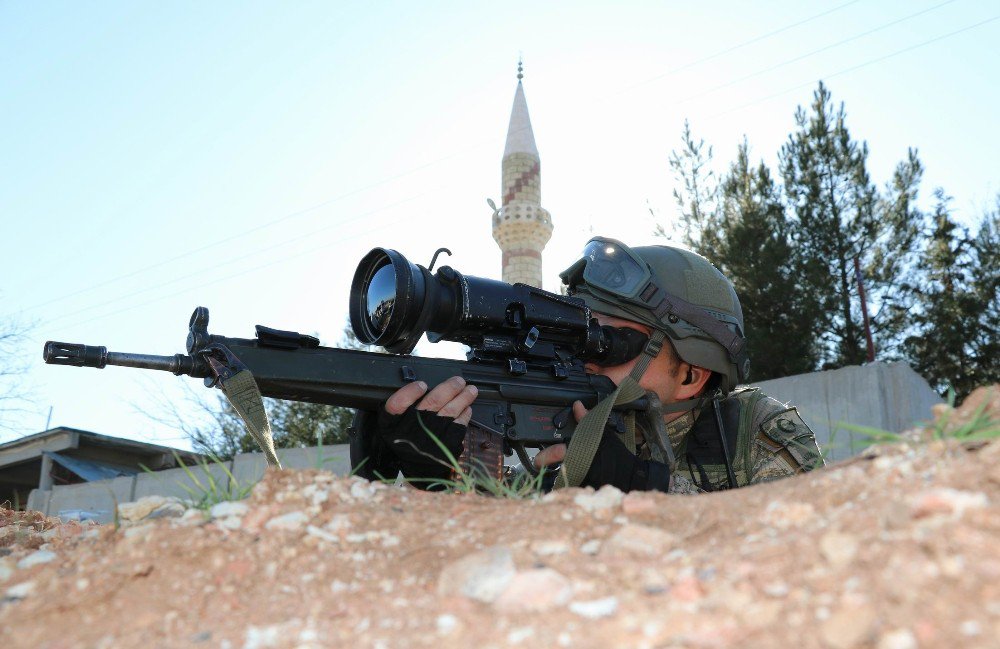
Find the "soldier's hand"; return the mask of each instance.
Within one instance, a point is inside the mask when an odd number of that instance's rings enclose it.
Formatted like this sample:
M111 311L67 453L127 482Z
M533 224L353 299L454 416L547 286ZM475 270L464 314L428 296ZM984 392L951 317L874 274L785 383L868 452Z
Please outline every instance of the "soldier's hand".
M452 377L429 391L425 382L411 383L397 390L386 402L378 417L378 434L397 457L404 475L411 478L448 479L451 471L451 460L448 455L457 458L461 453L467 425L471 419L471 405L479 392L475 386L467 385L461 377ZM448 450L447 455L438 442ZM416 485L427 487L427 482Z
M563 461L565 457L567 448L567 444L557 444L544 448L534 457L533 462L536 469L558 463ZM575 401L572 407L574 416L578 423L588 412L581 401Z
M587 474L580 485L596 488L609 484L623 491L650 490L668 491L670 486L670 472L666 465L650 460L642 460L628 450L624 443L613 433L605 431ZM534 465L538 468L560 462L565 458L567 447L564 443L545 448L534 457ZM578 423L588 412L580 401L573 403L573 413Z
M440 416L454 418L454 423L464 426L468 424L472 415L471 405L478 394L478 389L473 385L467 385L463 377L455 376L438 385L427 393L428 387L424 381L409 383L398 390L386 401L385 409L389 415L401 415L415 403L418 410L434 413Z

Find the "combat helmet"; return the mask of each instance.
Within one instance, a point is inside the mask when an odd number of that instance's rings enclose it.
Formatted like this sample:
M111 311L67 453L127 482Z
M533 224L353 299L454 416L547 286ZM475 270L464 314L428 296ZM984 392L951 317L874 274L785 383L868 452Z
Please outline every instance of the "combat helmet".
M592 311L642 323L663 332L673 344L683 361L714 371L720 378L718 387L725 394L748 379L749 369L744 333L744 320L740 303L732 284L713 264L700 255L682 248L664 245L631 248L613 239L596 236L588 242L581 259L560 275L570 294L582 298Z

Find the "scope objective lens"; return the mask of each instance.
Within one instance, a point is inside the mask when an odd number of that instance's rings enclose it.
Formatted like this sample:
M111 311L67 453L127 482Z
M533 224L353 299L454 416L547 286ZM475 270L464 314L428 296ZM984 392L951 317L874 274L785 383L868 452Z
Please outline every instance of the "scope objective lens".
M391 263L387 263L374 272L367 289L366 298L366 308L369 321L376 335L381 335L385 330L392 314L396 298L396 273Z

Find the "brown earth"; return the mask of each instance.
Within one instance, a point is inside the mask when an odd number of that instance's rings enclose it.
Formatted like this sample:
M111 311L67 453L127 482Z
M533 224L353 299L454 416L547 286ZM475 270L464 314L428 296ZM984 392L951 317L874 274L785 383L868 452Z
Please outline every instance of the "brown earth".
M432 494L309 471L271 472L244 503L219 505L211 516L162 501L145 501L123 508L123 525L94 527L5 510L0 517L0 647L34 647L505 647L521 643L539 647L929 647L1000 647L1000 441L968 443L934 441L877 447L851 460L806 475L734 491L692 496L573 489L519 502L471 495Z

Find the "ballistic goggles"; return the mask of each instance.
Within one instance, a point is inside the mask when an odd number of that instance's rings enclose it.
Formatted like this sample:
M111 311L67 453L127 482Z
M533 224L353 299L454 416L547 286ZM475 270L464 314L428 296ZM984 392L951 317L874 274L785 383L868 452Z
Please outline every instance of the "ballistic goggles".
M746 341L735 318L722 314L714 314L703 308L665 291L655 281L650 266L625 244L611 238L595 237L586 244L582 258L560 275L572 294L581 283L595 298L637 307L644 313L652 313L656 322L647 322L676 339L684 337L675 328L680 319L699 329L725 349L729 359L735 364L740 381L744 381L749 373L749 361L746 351ZM640 321L650 319L638 315Z

